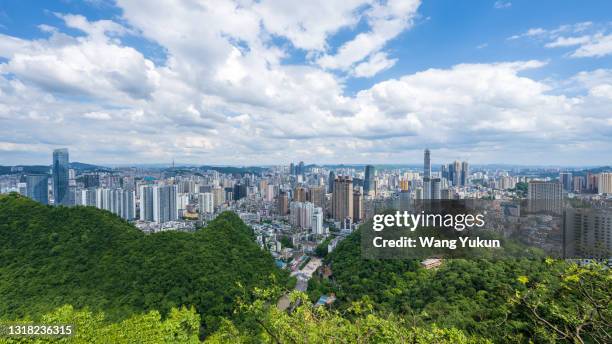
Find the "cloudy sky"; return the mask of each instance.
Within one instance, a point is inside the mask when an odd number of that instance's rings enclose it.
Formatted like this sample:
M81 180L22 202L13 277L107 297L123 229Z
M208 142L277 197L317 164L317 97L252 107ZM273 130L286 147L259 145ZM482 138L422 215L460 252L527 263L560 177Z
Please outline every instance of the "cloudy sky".
M299 1L287 0L231 1L199 0L166 1L146 0L32 1L2 0L0 4L0 165L50 163L52 148L69 147L72 160L101 164L170 162L208 164L272 164L303 160L310 163L410 163L422 161L422 150L428 146L436 163L462 158L474 163L612 165L612 1L513 1L324 0Z

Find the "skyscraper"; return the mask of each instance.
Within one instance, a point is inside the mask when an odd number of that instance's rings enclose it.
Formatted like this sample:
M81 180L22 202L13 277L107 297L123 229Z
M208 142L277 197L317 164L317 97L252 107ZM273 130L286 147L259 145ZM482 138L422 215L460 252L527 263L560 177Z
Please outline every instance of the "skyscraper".
M599 194L612 194L612 173L608 172L604 172L599 174L597 179L598 183L597 189Z
M57 149L53 151L53 162L52 166L53 174L53 187L54 205L64 205L66 206L70 205L69 184L69 156L68 149L63 148L61 149Z
M452 165L452 170L453 172L452 177L452 181L454 186L461 186L462 176L461 163L458 161L454 161Z
M559 175L559 179L561 183L563 186L563 190L567 192L571 192L573 191L572 184L572 173L570 172L561 172Z
M425 149L424 154L424 168L423 177L426 178L431 178L431 166L430 151L429 149Z
M365 168L364 190L364 195L370 195L371 192L375 192L374 187L375 189L375 182L376 170L374 166L372 165L367 165Z
M278 197L278 210L280 215L283 216L287 215L289 212L289 197L287 193L283 191L281 191Z
M467 186L469 183L469 166L468 162L464 161L461 164L461 181L460 179L461 186Z
M335 180L335 175L334 171L330 171L328 179L328 193L333 193L334 186Z
M358 222L363 220L364 218L364 210L363 197L360 191L354 191L353 194L353 217L354 222Z
M30 174L26 176L26 196L40 203L45 204L49 204L48 197L48 174Z
M175 221L178 219L177 196L177 187L174 185L160 185L158 186L153 186L153 220L158 223L162 223L170 221Z
M334 219L341 221L347 218L353 219L353 185L351 177L347 176L338 176L334 182L332 197L332 214Z
M139 204L140 208L140 221L147 221L151 222L154 221L153 212L153 187L148 185L142 185L139 192L140 202Z
M441 199L441 179L439 178L432 178L430 184L431 191L430 194L430 199L438 200Z
M323 211L321 207L315 207L313 211L311 223L312 227L312 233L314 234L321 235L325 234L323 224Z
M199 209L200 214L212 214L214 211L214 207L213 194L211 193L200 193L198 197L198 201Z

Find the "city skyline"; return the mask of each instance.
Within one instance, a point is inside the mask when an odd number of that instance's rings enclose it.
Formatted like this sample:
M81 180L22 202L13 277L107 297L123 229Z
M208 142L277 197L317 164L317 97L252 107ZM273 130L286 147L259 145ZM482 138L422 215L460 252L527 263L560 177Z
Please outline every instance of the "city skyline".
M524 165L609 166L612 131L612 25L610 21L611 3L597 0L587 5L549 1L481 1L470 5L424 1L340 1L277 3L270 1L242 2L220 1L209 7L190 2L157 3L122 0L116 1L91 1L7 2L0 12L0 137L0 165L29 165L46 161L47 152L58 147L69 147L73 160L102 165L178 161L184 164L271 165L300 160L344 164L419 163L424 145L437 152L438 161L466 160L473 164L496 163Z

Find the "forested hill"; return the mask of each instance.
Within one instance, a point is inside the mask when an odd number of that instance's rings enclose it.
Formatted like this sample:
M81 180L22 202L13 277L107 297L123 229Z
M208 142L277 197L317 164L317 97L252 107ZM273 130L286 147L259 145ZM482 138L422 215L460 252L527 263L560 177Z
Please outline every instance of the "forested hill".
M310 280L308 291L312 300L325 293L336 293L339 302L335 305L342 311L349 309L357 302L371 305L375 311L385 314L392 314L410 319L415 324L435 324L444 328L457 328L468 334L490 339L496 342L563 342L587 338L594 343L610 335L600 330L610 325L612 318L610 303L612 291L609 287L612 276L611 270L597 266L581 267L570 262L550 259L504 259L495 261L456 259L445 260L440 268L429 270L422 268L419 261L394 259L384 260L369 260L361 258L360 233L358 229L339 244L337 248L325 258L333 273L331 279L315 278Z
M253 241L251 230L233 213L227 212L220 215L206 227L195 233L169 232L146 235L125 221L109 212L90 207L75 207L71 208L44 206L21 195L0 195L0 318L12 318L45 313L65 304L70 304L77 308L87 307L94 311L103 311L112 319L123 319L133 314L156 309L165 314L174 306L193 305L201 316L204 328L209 330L217 327L220 316L230 316L236 297L258 286L267 288L273 276L277 283L285 283L287 275L276 268L272 257Z

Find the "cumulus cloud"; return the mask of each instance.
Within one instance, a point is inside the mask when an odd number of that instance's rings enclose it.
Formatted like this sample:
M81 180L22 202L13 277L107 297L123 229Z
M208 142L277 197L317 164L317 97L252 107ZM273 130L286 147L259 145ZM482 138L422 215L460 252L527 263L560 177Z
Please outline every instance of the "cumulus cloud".
M580 73L568 80L549 84L526 76L530 70L544 67L545 61L458 64L447 68L429 69L380 81L353 94L345 92L347 77L371 77L393 66L398 60L385 50L385 44L410 26L418 8L417 1L293 2L178 2L172 7L153 1L118 0L122 18L93 21L75 14L57 14L67 26L83 33L72 36L55 27L41 26L46 38L26 39L0 34L0 98L0 164L47 162L52 147L69 146L73 159L102 163L159 162L174 160L193 163L266 164L300 160L318 162L412 162L426 144L450 159L459 156L504 163L505 159L519 157L521 162L540 162L543 158L571 156L573 149L578 160L604 147L612 132L610 87L612 71L605 69ZM123 43L126 35L136 36L162 46L168 58L155 63L135 47ZM352 32L361 20L367 27L336 46L330 46L331 38L343 29ZM297 50L304 52L304 61L289 63L286 59ZM537 150L548 151L547 156L538 156ZM309 16L317 7L319 16ZM528 35L542 35L537 29Z

